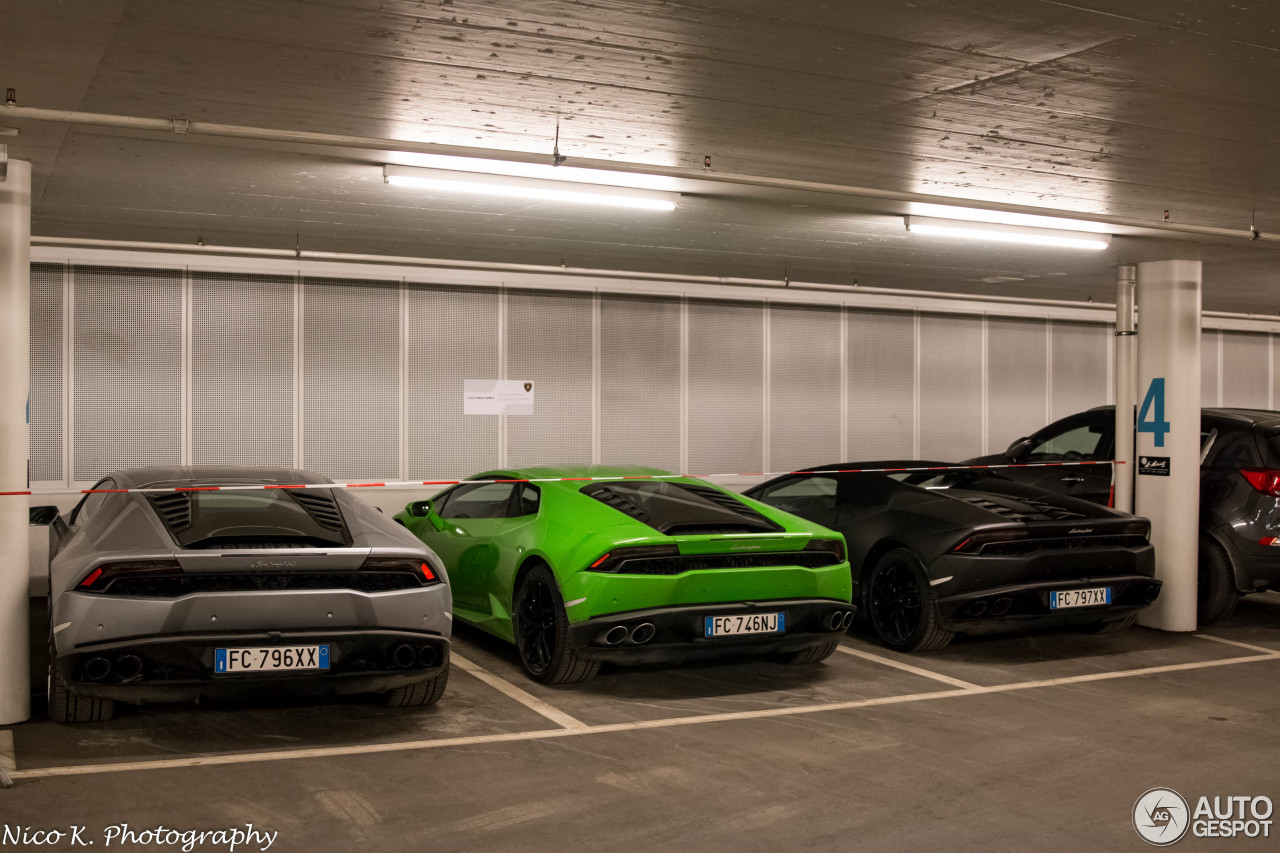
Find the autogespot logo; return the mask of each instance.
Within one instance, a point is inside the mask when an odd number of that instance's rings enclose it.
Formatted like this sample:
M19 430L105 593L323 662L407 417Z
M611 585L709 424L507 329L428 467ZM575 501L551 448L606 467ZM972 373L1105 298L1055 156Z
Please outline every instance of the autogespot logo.
M1133 811L1133 824L1135 829L1144 840L1155 846L1168 846L1180 840L1187 832L1189 825L1188 805L1185 799L1174 790L1166 788L1153 788L1144 793L1136 802Z

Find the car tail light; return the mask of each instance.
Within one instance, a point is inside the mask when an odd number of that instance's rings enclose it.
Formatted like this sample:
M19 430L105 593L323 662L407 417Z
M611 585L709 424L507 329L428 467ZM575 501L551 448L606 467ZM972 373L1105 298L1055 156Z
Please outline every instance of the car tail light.
M400 572L413 574L424 585L432 585L442 582L439 574L429 562L417 557L368 557L360 567L360 571L393 572Z
M1259 540L1259 545L1266 546L1280 546L1280 537L1264 537Z
M1244 468L1239 471L1253 488L1260 492L1269 496L1280 497L1280 470L1266 469Z
M978 553L985 544L1027 538L1029 532L1024 528L1010 528L1008 529L996 529L974 533L953 547L950 551L960 553Z
M617 548L612 549L591 563L587 570L596 572L615 573L619 572L624 562L636 559L648 559L668 557L676 557L680 555L679 548L674 545L659 545L657 546L636 546Z
M97 567L77 584L77 589L92 591L102 591L118 576L127 575L131 576L182 573L182 566L175 560L146 560L142 561L127 561L103 564Z
M845 546L843 540L827 539L816 539L810 541L803 550L809 552L819 551L829 553L835 556L837 562L845 562Z

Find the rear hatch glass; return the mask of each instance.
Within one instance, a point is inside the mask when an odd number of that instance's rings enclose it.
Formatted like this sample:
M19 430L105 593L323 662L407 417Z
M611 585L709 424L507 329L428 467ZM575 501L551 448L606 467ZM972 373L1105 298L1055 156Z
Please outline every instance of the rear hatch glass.
M349 547L352 541L335 497L326 490L294 491L290 490L240 491L192 491L151 494L147 496L150 505L181 547L190 549Z
M746 533L773 533L784 529L730 495L708 486L650 480L597 483L582 488L581 492L667 535L729 534Z

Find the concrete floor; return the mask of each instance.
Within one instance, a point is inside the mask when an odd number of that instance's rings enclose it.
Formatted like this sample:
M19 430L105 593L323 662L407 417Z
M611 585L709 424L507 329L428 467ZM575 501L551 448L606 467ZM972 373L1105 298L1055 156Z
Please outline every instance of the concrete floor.
M106 826L213 830L247 823L280 833L272 851L550 851L607 849L945 851L1147 850L1129 822L1136 797L1152 787L1168 786L1187 796L1265 795L1280 802L1280 594L1247 598L1234 618L1203 633L1223 641L1137 629L1110 638L1067 633L962 641L937 654L903 657L852 635L826 663L796 668L760 662L607 671L585 686L546 689L523 678L509 648L463 627L454 639L458 662L441 705L429 710L390 710L359 698L318 705L129 708L111 723L62 727L48 722L37 698L36 720L12 728L16 786L0 792L0 822L48 829L82 824L101 847ZM1177 850L1275 850L1275 840L1201 839L1186 836ZM180 849L115 845L109 849Z

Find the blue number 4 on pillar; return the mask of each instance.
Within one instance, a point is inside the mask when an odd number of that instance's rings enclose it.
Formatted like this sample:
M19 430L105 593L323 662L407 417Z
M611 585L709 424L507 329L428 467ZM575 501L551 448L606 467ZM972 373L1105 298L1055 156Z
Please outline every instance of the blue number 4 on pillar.
M1165 418L1165 380L1162 376L1152 379L1142 403L1137 422L1137 432L1153 433L1154 447L1164 447L1165 436L1170 430L1170 424Z

